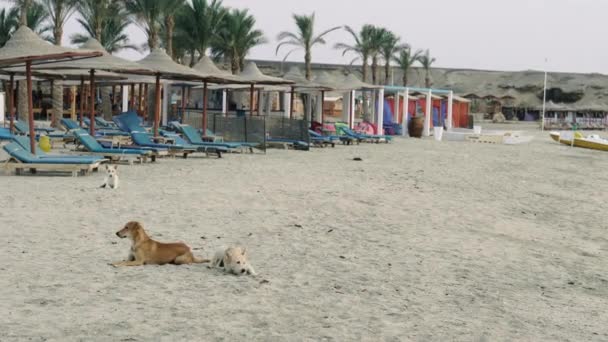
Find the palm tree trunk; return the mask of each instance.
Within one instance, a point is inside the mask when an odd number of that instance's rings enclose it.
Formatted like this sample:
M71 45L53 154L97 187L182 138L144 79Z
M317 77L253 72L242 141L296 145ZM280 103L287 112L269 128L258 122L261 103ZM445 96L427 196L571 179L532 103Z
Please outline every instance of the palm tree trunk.
M27 12L31 4L31 0L23 0L22 5L22 7L20 9L20 20L19 22L21 26L27 26L28 22L27 21ZM27 93L27 90L25 90L25 93ZM20 82L23 83L25 82Z
M63 117L63 82L59 80L53 81L52 92L52 102L53 114L52 118L51 127L60 127L60 121ZM56 46L61 46L62 39L63 33L63 27L55 22L55 26L53 31L55 43Z
M113 88L109 87L101 87L100 92L101 92L102 102L102 110L104 119L111 121L112 119L112 105L110 97L111 89Z
M312 76L311 56L311 52L310 49L307 49L305 55L306 74L306 79L310 81Z
M53 112L52 117L51 127L55 127L55 128L60 126L60 121L63 117L63 81L59 80L54 80L52 84L52 108Z
M156 29L152 27L150 29L150 34L148 43L149 45L150 50L157 48L158 44L158 33Z
M425 82L426 88L431 88L432 84L431 76L429 68L428 70L427 68L426 73Z
M385 82L383 82L387 85L389 84L390 72L390 63L388 60L385 65Z
M174 17L171 15L166 17L166 22L165 20L166 28L166 42L167 46L166 47L167 53L172 59L173 57L173 35L175 23Z
M366 56L363 60L363 64L362 69L363 67L362 74L362 80L365 84L367 82L368 70L368 60Z
M25 119L23 118L27 118L28 112L28 96L27 85L25 81L26 80L23 80L18 82L18 100L17 113L19 116L20 121Z
M373 57L372 58L372 64L371 68L372 74L372 84L376 85L377 83L377 77L378 61L376 56L375 56Z
M407 87L408 81L407 72L408 71L404 70L404 74L402 80L404 88L405 87Z
M231 70L234 75L238 74L240 70L240 60L238 56L232 56L231 61Z

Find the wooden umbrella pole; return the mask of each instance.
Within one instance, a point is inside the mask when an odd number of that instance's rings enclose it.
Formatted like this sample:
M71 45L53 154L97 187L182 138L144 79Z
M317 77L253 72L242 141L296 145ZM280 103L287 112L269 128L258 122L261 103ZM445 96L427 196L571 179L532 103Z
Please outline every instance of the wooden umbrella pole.
M250 116L253 116L254 106L254 85L252 82L250 89Z
M8 105L10 120L10 126L9 128L12 135L14 132L14 74L10 74L9 84Z
M260 116L261 104L261 97L262 91L260 88L257 93L257 116Z
M135 86L136 85L132 84L130 86L130 110L135 110Z
M185 114L186 102L186 86L182 86L182 91L181 108L181 113L182 123Z
M33 101L32 96L32 82L31 61L26 61L26 84L28 95L27 93L28 99L28 116L30 136L30 142L31 154L34 155L36 154L36 137L34 123Z
M160 80L160 74L157 74L156 77L155 101L155 106L154 127L154 136L157 137L158 135L159 125L161 101Z
M140 116L143 116L143 96L142 92L143 84L141 83L139 83L138 102L138 112Z
M80 105L79 103L80 110L79 121L81 129L83 126L83 118L85 107L84 107L86 95L85 88L85 83L84 76L81 76L80 91Z
M294 108L295 98L295 87L291 87L290 105L290 119L293 119Z
M207 95L208 89L208 84L205 80L204 84L203 93L203 122L202 124L203 136L206 136L207 126L207 117L208 97L208 93Z
M91 68L90 73L90 104L89 102L90 110L90 122L89 127L90 135L94 137L95 135L95 70Z
M145 83L144 86L144 101L143 99L144 104L143 109L144 107L144 112L143 117L145 122L147 122L149 120L148 113L149 109L148 102L148 92L149 88L148 87L148 83Z
M321 91L321 125L323 125L324 121L324 107L325 95L325 91Z

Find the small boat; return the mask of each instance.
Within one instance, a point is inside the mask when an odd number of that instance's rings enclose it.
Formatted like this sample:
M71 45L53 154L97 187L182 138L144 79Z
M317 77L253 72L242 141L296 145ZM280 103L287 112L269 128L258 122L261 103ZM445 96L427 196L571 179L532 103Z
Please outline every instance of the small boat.
M608 151L608 139L604 139L597 135L591 135L586 137L579 132L571 133L573 132L551 132L550 135L553 140L562 144L566 145L595 150ZM574 137L574 143L572 140Z

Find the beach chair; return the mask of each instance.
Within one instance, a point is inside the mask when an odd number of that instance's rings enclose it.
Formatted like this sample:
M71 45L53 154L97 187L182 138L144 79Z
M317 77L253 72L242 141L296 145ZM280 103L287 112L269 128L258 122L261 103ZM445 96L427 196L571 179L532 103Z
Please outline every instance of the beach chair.
M325 136L313 130L309 130L309 133L311 140L319 140L323 141L323 140L331 142L335 144L335 142L341 142L346 145L349 145L357 141L356 139L346 136L339 136L333 135L329 136Z
M277 138L267 137L266 142L267 146L280 147L287 149L292 148L296 150L306 151L310 150L310 144L306 142L297 140L282 138Z
M99 157L85 156L76 155L54 154L56 155L46 153L40 148L36 148L35 155L40 158L63 158L67 159L74 158L78 160L88 160L92 162L104 159ZM29 137L21 136L14 136L12 140L13 142L18 144L25 150L30 153L32 153L30 143Z
M39 171L68 172L75 177L80 174L85 175L98 169L102 163L108 160L98 158L93 160L89 157L74 158L76 157L66 158L60 156L43 158L29 152L16 142L6 145L2 148L9 154L10 158L2 164L2 168L6 170L13 171L18 175L22 174L24 170L30 170L31 174Z
M373 135L363 134L357 133L353 131L345 125L340 125L336 124L337 131L348 137L355 139L360 142L364 141L367 142L377 143L384 142L388 143L392 141L392 137L388 136L380 135Z
M142 119L134 112L127 112L117 115L112 118L114 122L120 130L126 132L130 133L137 132L149 132L143 125Z
M176 133L162 130L160 132L162 136L167 138L174 142L175 144L185 146L194 149L198 152L206 153L208 157L209 154L216 154L218 158L222 158L222 153L227 153L231 151L228 148L215 146L199 145L193 145L186 141L183 137Z
M97 126L103 129L115 130L119 130L118 126L113 122L105 120L103 117L95 117L95 121Z
M205 142L200 135L196 129L191 126L187 125L180 125L175 126L178 130L189 143L193 145L198 146L217 147L226 148L230 150L247 150L251 153L253 153L253 148L259 147L259 144L255 143L237 142L225 142L219 143Z
M49 128L35 128L36 136L37 141L41 133L49 137L53 145L58 142L63 143L73 141L73 137L69 134ZM23 122L16 120L14 123L15 132L19 134L29 136L29 126Z
M120 129L111 129L107 128L99 127L96 126L95 135L97 137L130 137L130 134L128 132L119 130ZM85 118L84 117L83 122L87 127L90 127L90 120L89 118ZM96 122L97 124L97 120L95 120Z
M134 159L138 160L141 163L147 162L148 158L150 158L152 162L156 161L156 157L159 156L159 153L151 150L146 150L122 148L105 148L97 142L97 140L88 134L88 132L82 129L77 129L72 131L75 137L84 148L86 151L78 150L78 152L85 153L88 155L102 156L115 162L124 161L128 161L129 163Z
M157 148L166 149L169 153L169 154L174 156L180 154L185 158L187 158L189 154L194 153L197 149L186 146L175 144L167 144L157 143L153 140L152 136L148 133L138 132L132 132L131 135L133 143L138 146L148 148Z

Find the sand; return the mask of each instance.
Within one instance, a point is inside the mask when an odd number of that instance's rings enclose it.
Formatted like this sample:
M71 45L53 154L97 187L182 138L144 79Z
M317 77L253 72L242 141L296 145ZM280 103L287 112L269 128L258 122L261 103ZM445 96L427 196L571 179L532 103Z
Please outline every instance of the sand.
M119 167L122 187L115 191L98 189L104 174L78 178L0 176L1 275L0 280L0 341L514 341L608 341L608 239L606 233L608 173L608 154L556 145L546 134L535 133L538 138L528 146L501 146L399 139L390 145L365 145L303 152L272 150L266 155L230 155L221 160L199 158L163 160L154 165ZM210 257L217 248L235 244L246 245L258 277L235 277L201 266L153 266L115 269L107 264L127 257L129 242L117 238L114 233L130 220L142 221L152 237L162 241L182 240L190 244L199 256Z

